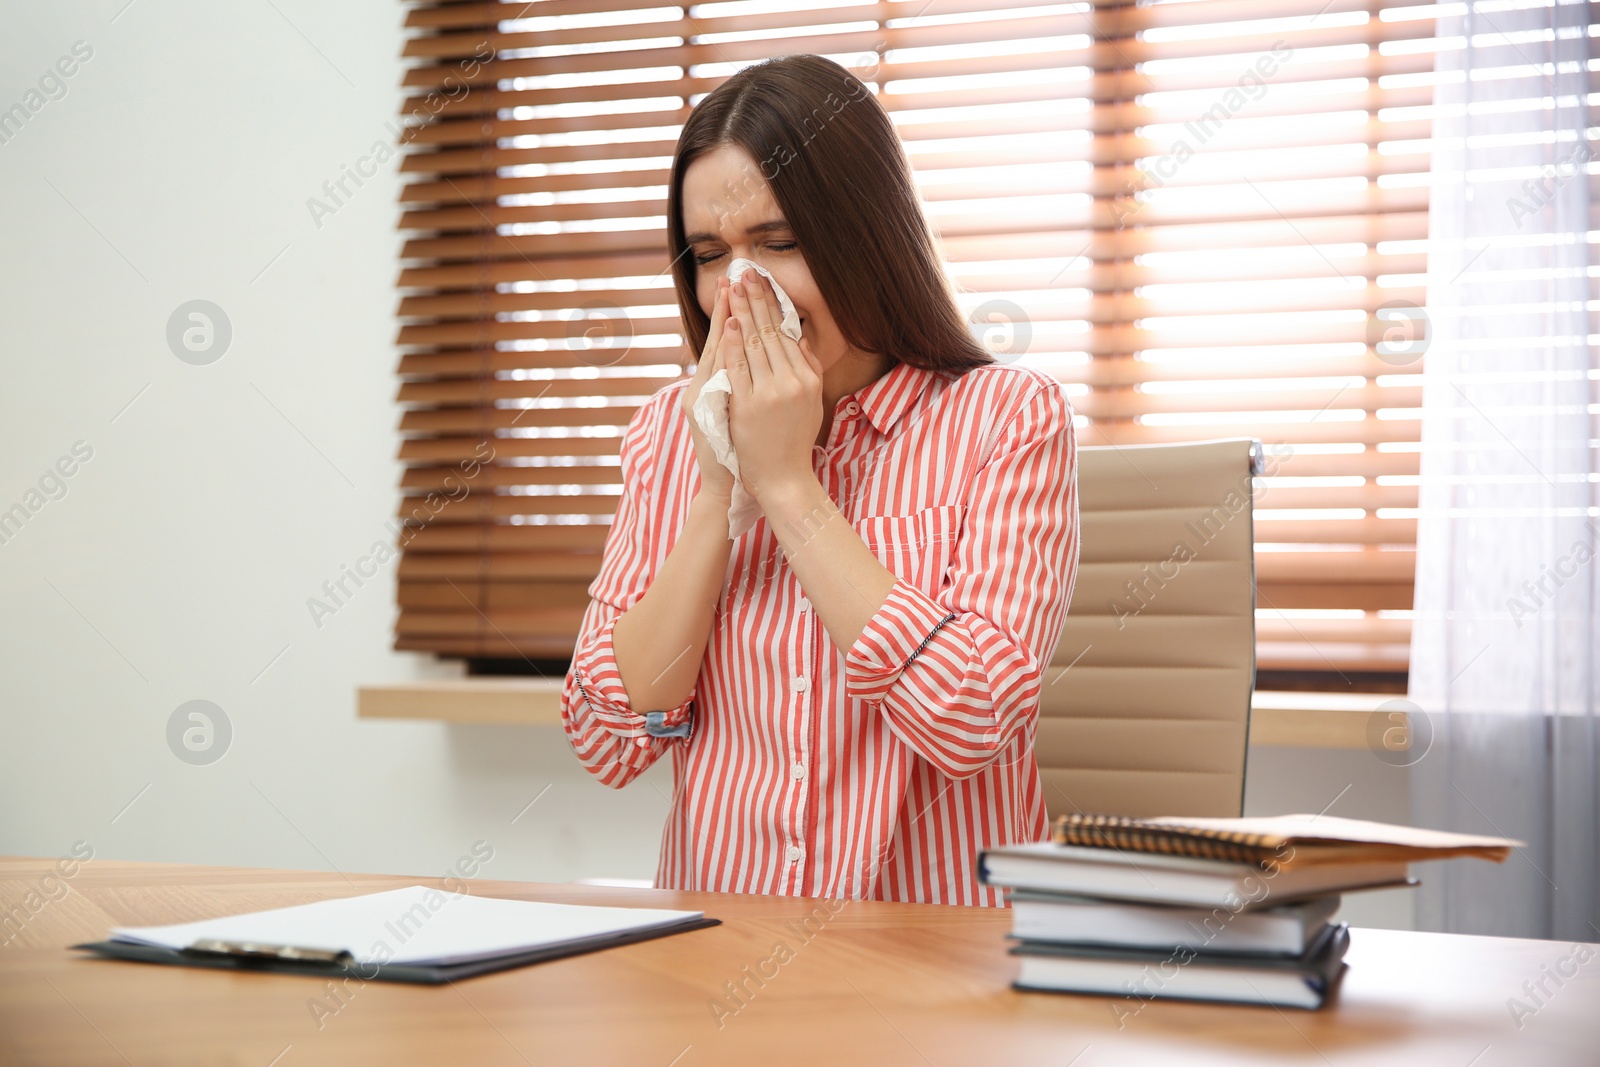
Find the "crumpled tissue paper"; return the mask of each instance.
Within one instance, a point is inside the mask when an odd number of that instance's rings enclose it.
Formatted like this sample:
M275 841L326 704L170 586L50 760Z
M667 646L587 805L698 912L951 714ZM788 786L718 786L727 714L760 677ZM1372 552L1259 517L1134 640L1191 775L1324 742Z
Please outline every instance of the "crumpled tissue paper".
M733 474L734 482L728 515L730 540L736 538L749 529L761 514L760 506L739 481L739 467L729 431L728 412L731 384L726 369L721 369L707 380L693 406L693 416L719 461ZM727 273L730 282L739 280L747 270L754 270L770 282L782 310L779 329L797 342L801 337L801 329L797 312L790 298L767 270L747 259L737 258L730 263Z

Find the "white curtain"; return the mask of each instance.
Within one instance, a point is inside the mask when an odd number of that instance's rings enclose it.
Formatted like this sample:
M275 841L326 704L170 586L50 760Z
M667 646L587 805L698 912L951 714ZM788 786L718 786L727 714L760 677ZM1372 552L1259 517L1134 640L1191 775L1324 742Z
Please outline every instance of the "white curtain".
M1418 825L1519 837L1528 844L1502 866L1471 859L1419 866L1418 925L1423 929L1588 941L1600 940L1600 735L1597 731L1600 516L1597 495L1591 188L1596 159L1588 98L1593 47L1586 3L1497 3L1467 2L1462 13L1440 19L1430 218L1427 345L1391 345L1402 359L1410 349L1425 348L1418 558L1410 699L1420 709L1411 732L1414 817Z

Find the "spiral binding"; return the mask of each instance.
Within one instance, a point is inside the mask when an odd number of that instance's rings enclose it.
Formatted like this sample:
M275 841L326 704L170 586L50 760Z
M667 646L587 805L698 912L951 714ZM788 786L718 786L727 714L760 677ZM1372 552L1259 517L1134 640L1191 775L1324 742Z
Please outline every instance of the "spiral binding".
M1126 816L1075 813L1059 816L1054 820L1052 838L1058 844L1097 848L1114 848L1131 852L1154 853L1264 865L1277 860L1283 840L1265 835L1224 830L1154 824Z

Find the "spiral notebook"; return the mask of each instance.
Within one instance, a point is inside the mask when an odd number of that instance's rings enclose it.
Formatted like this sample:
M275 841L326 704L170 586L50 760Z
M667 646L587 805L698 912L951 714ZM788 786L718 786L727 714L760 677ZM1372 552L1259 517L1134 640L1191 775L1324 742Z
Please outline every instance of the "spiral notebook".
M1075 813L1058 816L1052 827L1052 840L1059 845L1115 849L1135 853L1151 853L1289 868L1334 863L1345 864L1424 861L1469 855L1501 862L1522 842L1501 837L1470 835L1322 815L1291 815L1245 818L1135 818L1123 816Z
M103 957L178 965L256 970L433 984L716 925L720 922L697 911L574 905L481 897L416 886L395 890L174 925L114 928L108 940L71 946Z

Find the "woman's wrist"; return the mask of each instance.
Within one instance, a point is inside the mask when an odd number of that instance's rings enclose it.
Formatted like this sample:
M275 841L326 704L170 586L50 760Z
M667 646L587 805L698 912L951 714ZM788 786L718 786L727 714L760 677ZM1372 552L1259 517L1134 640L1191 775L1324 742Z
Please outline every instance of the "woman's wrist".
M702 523L710 527L720 526L725 538L727 527L727 515L732 503L731 496L701 487L691 499L688 520L689 524Z
M761 480L752 491L752 495L770 517L774 509L783 507L797 501L812 498L823 490L814 470L808 467L770 476Z

